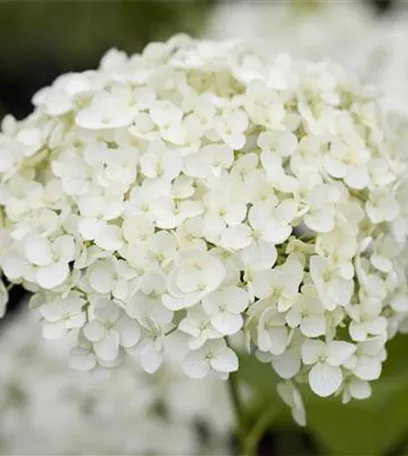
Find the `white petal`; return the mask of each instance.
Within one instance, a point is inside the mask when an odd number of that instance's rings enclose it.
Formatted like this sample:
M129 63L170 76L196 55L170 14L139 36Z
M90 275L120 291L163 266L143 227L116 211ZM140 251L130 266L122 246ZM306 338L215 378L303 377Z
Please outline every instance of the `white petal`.
M222 297L221 291L220 293L216 291L206 295L202 300L202 304L205 311L209 316L216 315L219 311L219 307Z
M302 407L294 408L292 408L292 416L295 421L298 425L303 427L306 426L306 415L305 410L302 402Z
M166 294L162 296L162 302L164 306L168 309L172 311L177 311L182 309L187 308L193 305L197 302L199 301L200 297L201 296L197 295L197 299L190 299L190 296L180 297L174 297L167 294Z
M116 304L116 303L107 299L103 299L98 301L97 301L93 309L94 314L96 318L102 322L116 322L119 317L120 313L119 307Z
M408 312L408 296L402 295L398 295L392 299L390 305L393 310L397 312Z
M298 327L302 321L302 317L300 311L296 308L292 307L287 313L285 319L286 317L286 321L289 326L289 327L294 328Z
M335 225L335 221L334 216L331 210L325 208L315 212L310 213L305 216L305 224L312 230L323 233L327 233L333 230Z
M182 292L186 294L191 293L198 290L201 284L204 283L205 285L205 279L202 270L198 268L190 267L186 267L181 269L177 275L176 282L178 287Z
M281 398L291 409L292 415L297 424L301 426L306 426L306 420L305 411L302 399L298 390L293 386L291 382L282 382L277 384L277 390L278 394Z
M105 127L95 114L95 108L87 108L77 113L75 119L75 123L80 127L86 129L102 129Z
M89 275L89 283L94 290L101 294L107 293L111 291L114 285L114 281L110 272L106 268L102 267L95 267Z
M86 321L86 316L84 312L75 315L71 315L69 319L65 321L66 327L67 329L82 328Z
M328 344L327 357L327 363L334 366L338 366L342 364L346 361L353 355L356 350L356 346L350 343L342 341L333 341Z
M159 368L163 362L163 358L162 354L154 350L153 344L149 349L142 350L140 357L140 362L141 366L146 373L152 374L156 372Z
M134 346L140 339L141 333L139 325L135 321L127 319L122 319L117 322L117 327L120 333L121 345L126 348Z
M358 358L357 364L353 370L353 373L360 379L369 381L378 379L381 373L382 367L381 361L378 358L369 356L362 356Z
M95 356L86 349L82 347L74 347L71 351L69 355L68 361L69 367L82 371L86 371L90 370L95 367L96 363Z
M277 257L277 251L275 246L271 244L267 243L253 243L245 249L242 253L242 257L244 264L250 266L251 270L260 271L272 268L276 261Z
M381 207L383 213L382 213L384 220L389 222L393 221L397 218L399 214L401 209L399 204L394 197L390 196L386 201L384 201Z
M346 174L347 170L347 166L341 161L334 158L327 154L324 158L323 164L326 171L332 176L336 178L343 178Z
M252 241L250 228L246 225L242 224L229 227L224 230L220 243L224 248L228 249L237 250L241 250L248 246Z
M284 352L287 346L288 342L288 331L286 327L274 327L270 329L269 328L268 332L270 339L270 345L269 350L272 354L276 355L280 355Z
M97 320L95 320L88 322L84 327L84 334L87 339L93 342L99 341L103 338L105 334L105 330L101 323Z
M294 405L294 387L291 382L279 382L277 385L277 391L279 396L285 404L292 408Z
M189 352L186 356L184 360L183 368L185 373L190 377L196 379L200 379L205 377L209 373L210 369L210 362L206 357L205 352L201 349Z
M292 199L286 199L280 203L276 210L277 218L280 222L286 223L290 223L295 217L298 209L297 203Z
M388 324L388 322L387 318L383 316L378 316L380 317L375 318L368 322L367 323L367 330L370 334L375 335L379 335L385 332L387 328Z
M211 318L211 322L215 329L224 335L232 335L238 332L242 327L243 323L243 319L241 315L237 315L226 312L219 315L217 315Z
M265 227L262 233L262 241L269 242L275 244L280 244L286 241L289 237L292 231L292 227L290 225L276 221L271 221L266 223Z
M75 257L75 243L73 237L69 235L62 235L55 239L53 243L54 252L58 255L58 257L61 261L68 262L73 261Z
M374 357L379 356L379 355L384 348L384 345L386 341L386 339L385 335L381 335L373 338L367 341L363 342L359 344L359 351L365 355Z
M227 208L226 209L227 211L223 218L228 225L232 226L240 224L245 218L247 212L247 208L246 204L236 202L238 203L232 204Z
M349 165L344 179L345 183L350 187L355 189L360 190L367 186L369 181L368 173L366 169L362 167L354 166Z
M37 282L40 287L47 289L51 289L60 285L65 281L69 274L69 267L67 263L63 262L58 262L50 265L42 267L37 270L36 277Z
M118 331L115 329L111 329L105 333L105 335L102 340L98 341L93 344L95 352L102 360L107 361L112 361L116 359L119 353L119 347L120 337Z
M296 136L291 132L287 131L277 132L277 150L281 156L287 157L292 155L296 149L298 145L298 141Z
M273 291L271 284L274 278L274 271L270 270L266 270L258 272L254 275L252 282L252 288L255 296L261 299L269 297Z
M282 355L278 356L272 361L272 365L274 369L281 378L285 379L289 379L295 376L299 371L301 366L301 362L300 355L298 350L292 349L287 349Z
M112 291L112 293L113 297L121 301L125 301L129 294L129 284L126 280L120 279L118 280L117 280Z
M105 226L105 222L94 218L81 218L78 223L78 229L80 233L84 240L93 240L97 236L101 229Z
M27 241L24 247L24 252L27 260L34 264L38 266L44 266L49 265L52 261L52 254L50 246L47 240L40 237L36 237Z
M271 347L271 339L268 332L265 330L261 330L263 331L258 331L257 343L258 349L264 352L269 352L269 351Z
M371 396L371 388L370 384L366 381L361 380L357 378L355 378L350 382L349 387L350 393L353 398L360 399L365 399Z
M53 323L63 319L64 315L64 308L60 301L58 302L53 302L49 304L45 304L41 303L41 305L40 310L41 314L47 322L51 322Z
M95 238L95 243L100 247L105 250L111 251L118 250L123 246L123 240L121 230L118 226L112 225L106 225L98 233Z
M310 315L312 316L307 316L302 319L300 326L300 332L307 337L311 337L311 338L320 336L326 334L326 317L322 315Z
M74 108L73 102L62 92L57 93L53 96L49 97L45 106L45 110L48 115L53 116L58 116L64 114Z
M30 264L25 260L13 255L8 256L4 256L1 260L1 264L3 272L10 281L18 279L24 276Z
M244 290L240 288L236 287L228 287L224 289L223 296L225 302L229 311L236 314L243 312L247 308L249 301L248 293Z
M360 323L354 322L356 321L351 321L349 325L349 334L353 341L365 341L367 338L367 330L366 325L364 322Z
M327 397L334 393L338 390L341 385L343 378L341 368L337 366L331 366L325 363L319 363L314 366L309 373L308 377L310 386L313 391L318 395L322 397Z
M315 284L317 284L322 280L321 277L330 267L330 263L328 259L322 257L317 255L313 255L310 259L310 270L311 276Z
M302 359L305 364L313 364L317 362L319 358L326 355L326 345L322 340L307 339L303 344L301 349Z
M220 372L233 372L238 370L238 357L232 349L226 347L216 353L215 357L210 360L211 367L216 370Z
M354 283L351 279L347 281L339 277L334 277L327 285L327 291L328 297L336 303L340 305L344 306L349 304L354 290Z
M45 322L43 322L42 327L42 334L45 340L55 340L63 336L66 332L66 327L64 322L60 320L60 322L51 323Z
M370 259L372 265L380 271L385 273L389 273L392 269L393 265L392 261L390 259L386 257L381 255L377 255L373 254Z

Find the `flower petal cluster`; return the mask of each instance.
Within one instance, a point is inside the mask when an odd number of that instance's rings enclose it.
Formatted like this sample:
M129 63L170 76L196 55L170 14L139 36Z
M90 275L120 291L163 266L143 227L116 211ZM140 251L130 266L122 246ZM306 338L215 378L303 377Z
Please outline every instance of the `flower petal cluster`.
M0 193L2 216L0 264L7 282L20 283L35 294L30 306L40 308L45 338L75 335L69 364L83 370L115 367L131 356L149 374L159 369L171 334L187 334L184 371L194 379L212 375L224 379L239 368L236 340L246 340L248 348L291 384L283 391L287 402L299 404L297 393L289 393L297 382L307 381L316 395L342 394L345 401L369 389L368 382L379 377L387 339L395 334L408 313L403 256L407 218L402 206L406 166L395 151L395 144L373 91L331 62L309 63L280 56L272 59L245 43L200 41L178 35L167 42L149 44L142 53L129 57L115 49L107 52L97 70L65 75L34 96L35 112L19 123L8 116L3 122L0 146L11 158L2 162Z

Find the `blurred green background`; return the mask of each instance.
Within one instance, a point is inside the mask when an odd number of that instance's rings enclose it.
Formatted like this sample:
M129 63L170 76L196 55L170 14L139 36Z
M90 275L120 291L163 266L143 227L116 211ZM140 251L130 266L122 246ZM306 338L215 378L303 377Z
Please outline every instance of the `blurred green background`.
M130 53L139 52L150 41L164 40L176 33L183 32L197 37L203 30L215 0L147 0L135 1L111 0L103 1L81 0L29 1L0 1L0 119L8 111L19 117L27 114L30 109L29 101L36 90L49 83L57 76L63 72L88 69L96 67L103 53L111 47L117 47Z
M80 1L0 1L0 117L9 112L20 118L31 111L30 99L35 91L51 82L55 77L64 72L96 67L103 53L111 47L118 47L130 53L139 51L150 41L166 39L174 33L183 32L199 37L203 32L217 0ZM408 336L399 336L390 343L390 353L382 379L374 384L372 398L366 401L356 401L344 406L338 399L320 400L305 394L308 425L306 431L295 425L275 392L276 379L269 365L260 364L254 358L242 358L241 380L257 392L257 399L250 404L253 414L260 413L264 407L276 407L276 415L269 433L264 437L258 453L265 456L310 455L353 455L398 456L408 455ZM373 2L379 13L384 14L391 3L387 1ZM12 307L16 308L21 297L21 290L15 289L11 295Z

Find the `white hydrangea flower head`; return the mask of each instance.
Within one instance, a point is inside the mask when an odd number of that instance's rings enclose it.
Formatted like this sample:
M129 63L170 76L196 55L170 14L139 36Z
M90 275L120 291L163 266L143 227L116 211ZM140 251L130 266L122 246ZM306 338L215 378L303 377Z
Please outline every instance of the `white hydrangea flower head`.
M344 401L369 395L369 382L379 377L386 354L385 344L405 323L408 313L404 257L407 215L402 198L407 168L399 156L395 133L386 122L374 92L334 63L295 61L286 56L271 57L245 43L200 41L178 35L167 42L151 44L140 54L128 57L118 51L110 50L97 70L62 77L34 97L35 112L20 122L5 118L1 138L0 202L2 213L0 264L7 282L20 283L35 294L30 305L41 310L44 337L53 339L68 334L75 341L69 365L85 371L113 368L131 359L149 374L159 370L172 334L184 334L184 371L193 378L213 376L225 379L239 368L236 346L230 340L246 340L249 349L293 387L306 380L317 396L343 395ZM297 411L297 421L304 422L297 394L290 389L281 394Z

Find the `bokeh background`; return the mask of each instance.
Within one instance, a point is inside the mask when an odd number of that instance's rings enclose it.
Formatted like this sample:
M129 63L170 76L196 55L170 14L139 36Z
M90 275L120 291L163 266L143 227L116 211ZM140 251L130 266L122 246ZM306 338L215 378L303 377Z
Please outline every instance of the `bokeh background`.
M306 0L286 1L149 0L143 1L31 1L0 1L0 119L8 112L21 119L31 111L31 96L61 73L95 68L104 52L113 46L132 53L141 51L148 42L162 40L180 32L200 37L228 37L265 38L270 44L271 52L287 51L299 56L313 58L332 57L359 73L362 78L380 85L389 105L401 110L408 108L408 4L404 1L310 1ZM152 379L132 369L108 380L91 380L69 370L63 355L64 348L43 342L33 318L29 315L22 292L18 287L11 290L11 302L6 317L0 324L0 454L95 454L220 455L235 454L236 448L232 434L233 425L225 384L185 382L169 367ZM308 426L305 430L296 426L275 393L276 380L269 368L248 357L242 359L242 377L254 412L269 401L277 412L272 427L262 441L259 451L260 455L361 455L396 456L408 455L408 337L398 336L390 345L390 361L386 363L383 379L374 386L373 398L343 406L336 400L320 400L306 396Z
M27 1L0 1L0 59L1 63L0 86L0 116L6 112L11 112L19 117L27 114L30 109L30 100L34 92L41 87L50 83L55 77L64 72L95 68L104 52L112 47L117 47L131 53L140 52L149 41L163 40L176 33L182 32L194 35L202 34L209 14L214 4L214 0L160 1L152 0L130 1L117 0L111 1L73 0L43 1L29 0Z

